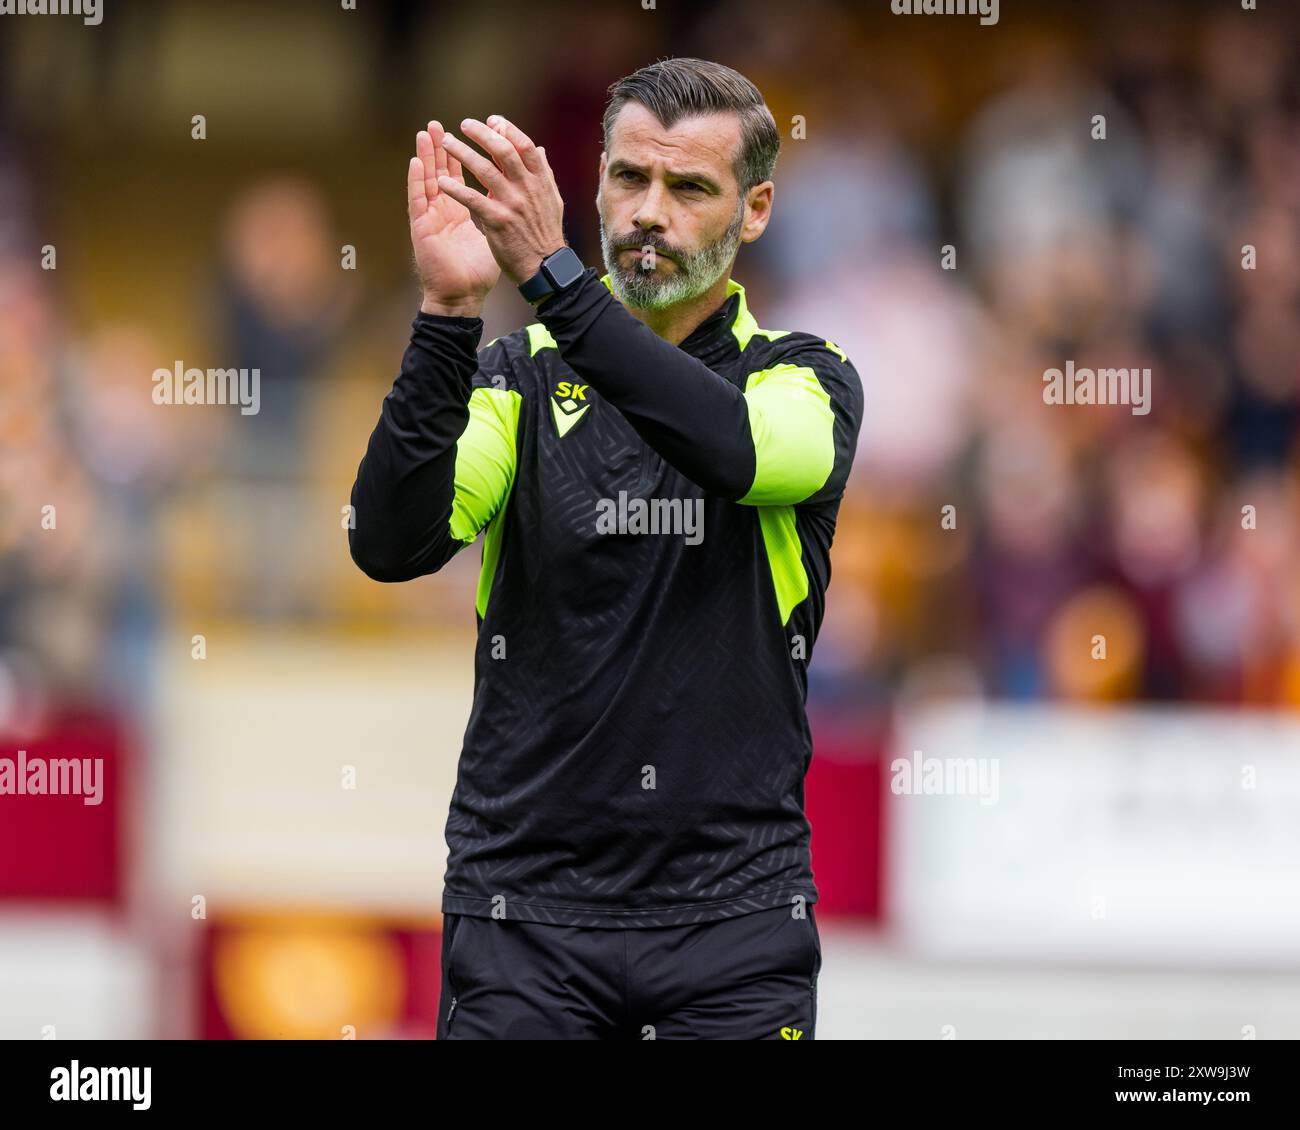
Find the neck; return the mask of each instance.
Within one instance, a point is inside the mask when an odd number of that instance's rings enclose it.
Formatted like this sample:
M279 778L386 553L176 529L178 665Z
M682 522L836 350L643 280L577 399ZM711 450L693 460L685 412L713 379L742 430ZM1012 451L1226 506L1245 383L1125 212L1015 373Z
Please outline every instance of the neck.
M674 345L680 344L704 321L724 303L727 297L728 272L707 291L695 298L669 307L651 310L627 307L630 313L659 336Z

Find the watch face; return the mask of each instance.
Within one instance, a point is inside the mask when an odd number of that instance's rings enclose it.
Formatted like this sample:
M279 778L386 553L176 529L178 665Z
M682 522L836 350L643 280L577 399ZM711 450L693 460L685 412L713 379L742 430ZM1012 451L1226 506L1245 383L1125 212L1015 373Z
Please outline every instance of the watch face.
M585 269L577 254L570 248L566 247L555 253L546 264L547 271L557 289L563 288L575 281L582 275Z

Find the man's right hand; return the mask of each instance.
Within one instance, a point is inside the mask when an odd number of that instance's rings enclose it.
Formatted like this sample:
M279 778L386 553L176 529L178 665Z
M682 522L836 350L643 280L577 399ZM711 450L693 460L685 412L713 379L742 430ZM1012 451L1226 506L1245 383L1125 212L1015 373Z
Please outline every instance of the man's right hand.
M477 228L467 208L438 189L437 176L444 175L465 183L460 162L448 155L443 145L443 131L439 122L434 121L416 135L416 154L408 166L408 208L412 244L423 293L422 311L429 314L479 317L486 297L496 283L501 271L483 234Z

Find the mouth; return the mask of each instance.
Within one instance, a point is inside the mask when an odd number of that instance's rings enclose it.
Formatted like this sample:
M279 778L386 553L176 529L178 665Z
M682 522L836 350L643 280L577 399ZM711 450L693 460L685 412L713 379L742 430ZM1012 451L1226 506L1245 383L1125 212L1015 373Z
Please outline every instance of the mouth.
M653 261L656 267L661 260L676 264L676 260L670 255L657 249L653 251ZM622 249L618 254L631 254L640 259L644 253L641 247L637 246L630 246Z

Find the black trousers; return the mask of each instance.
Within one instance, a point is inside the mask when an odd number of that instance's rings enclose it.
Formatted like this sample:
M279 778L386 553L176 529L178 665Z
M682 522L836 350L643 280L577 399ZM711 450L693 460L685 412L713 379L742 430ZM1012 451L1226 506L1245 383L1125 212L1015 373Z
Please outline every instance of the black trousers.
M809 904L798 918L793 907L781 907L716 921L672 927L607 929L550 925L462 915L445 915L442 943L442 992L437 1039L814 1039L817 983L821 965L821 947L813 907Z

